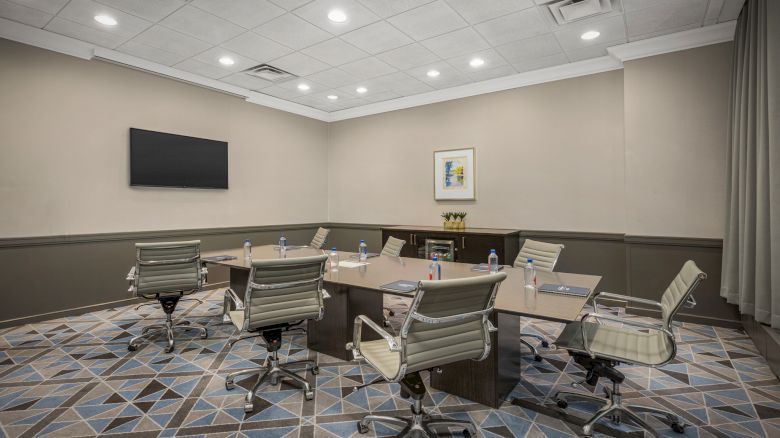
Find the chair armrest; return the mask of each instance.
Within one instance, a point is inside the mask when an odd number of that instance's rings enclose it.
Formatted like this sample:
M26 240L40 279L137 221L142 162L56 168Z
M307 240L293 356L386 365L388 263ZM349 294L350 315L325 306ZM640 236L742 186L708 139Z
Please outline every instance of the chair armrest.
M598 314L598 301L601 299L605 299L622 300L622 301L638 303L656 307L662 309L661 303L656 301L647 299L612 293L608 292L597 292L593 298L594 308Z
M136 268L137 267L133 266L128 273L126 279L128 281L133 281L135 280L136 272Z
M332 296L324 289L322 289L322 295L323 299L330 299Z
M593 358L595 358L595 354L590 349L585 330L586 324L583 323L588 319L595 319L600 322L602 320L617 322L628 325L640 328L644 328L661 332L668 336L673 341L675 336L668 330L659 324L648 323L634 320L621 318L610 315L595 313L589 313L582 316L580 328L584 346L587 353Z
M236 294L232 289L228 288L225 293L225 296L228 298L235 304L236 310L243 310L244 308L244 304L243 302Z
M359 315L354 319L353 342L347 344L347 350L352 350L355 360L362 359L362 355L360 353L360 344L362 336L362 327L364 323L383 338L388 344L389 350L392 352L399 352L400 348L394 337L388 333L377 324L365 315Z

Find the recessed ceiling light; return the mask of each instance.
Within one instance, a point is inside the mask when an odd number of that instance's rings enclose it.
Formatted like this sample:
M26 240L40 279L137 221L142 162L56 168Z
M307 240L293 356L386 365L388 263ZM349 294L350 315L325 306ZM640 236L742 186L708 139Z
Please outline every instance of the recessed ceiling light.
M437 70L433 69L431 70L430 70L426 73L428 77L434 78L439 76L440 74L441 73Z
M337 100L338 98L338 96L336 95L329 95L326 97L330 100Z
M338 23L342 23L346 21L347 20L347 16L342 10L336 9L332 9L328 14L328 18L333 22Z
M232 58L227 56L222 56L224 57L219 58L219 62L223 65L228 66L235 64L235 62Z
M95 17L94 15L94 20L101 24L108 26L113 26L117 25L117 20L110 16L106 15L96 15Z
M600 36L600 32L596 31L587 31L581 35L581 39L586 40L592 40Z
M356 92L362 94L367 92L368 91L367 88L363 87L358 87L356 90Z
M298 84L297 88L301 91L308 91L310 88L310 86L304 83L300 83L302 84Z
M477 68L485 64L485 61L481 58L472 58L469 63L471 67Z

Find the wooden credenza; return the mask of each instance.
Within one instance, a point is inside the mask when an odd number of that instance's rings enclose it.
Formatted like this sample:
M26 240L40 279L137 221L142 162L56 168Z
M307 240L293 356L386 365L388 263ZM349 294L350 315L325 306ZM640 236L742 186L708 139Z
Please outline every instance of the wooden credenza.
M500 264L512 265L519 251L519 230L480 228L467 228L463 230L448 230L441 227L419 226L394 226L382 228L382 240L383 246L390 236L406 241L401 253L401 257L425 258L425 243L427 239L440 240L454 240L454 261L465 263L486 263L490 249L496 249Z

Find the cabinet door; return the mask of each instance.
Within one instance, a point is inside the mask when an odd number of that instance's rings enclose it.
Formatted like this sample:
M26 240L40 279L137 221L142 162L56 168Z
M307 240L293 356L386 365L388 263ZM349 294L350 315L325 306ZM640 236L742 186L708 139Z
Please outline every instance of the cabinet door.
M459 248L457 254L457 261L464 263L487 263L489 253L491 249L495 249L500 261L504 260L504 240L502 236L475 235L465 234L459 235L457 244Z
M414 239L413 236L414 233L406 231L383 231L383 247L386 242L390 236L403 240L406 242L401 251L401 257L417 257L417 246L413 244Z

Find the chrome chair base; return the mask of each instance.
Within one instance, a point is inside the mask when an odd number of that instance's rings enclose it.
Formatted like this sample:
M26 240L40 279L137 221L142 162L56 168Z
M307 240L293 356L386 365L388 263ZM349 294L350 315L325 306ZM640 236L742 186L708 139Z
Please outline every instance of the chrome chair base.
M534 356L534 360L537 362L541 361L541 356L538 351L537 347L533 345L528 341L522 338L527 337L536 339L540 341L543 348L547 348L549 345L543 336L535 334L527 333L520 333L520 343L524 345L529 348L532 352Z
M266 366L258 368L238 371L228 374L226 377L225 385L227 390L231 390L235 388L235 379L237 376L250 374L258 374L258 380L245 397L244 411L247 413L253 412L254 408L253 402L255 394L264 383L268 382L273 385L279 384L281 379L289 379L297 383L304 390L304 396L306 400L313 400L314 394L308 381L303 377L294 372L296 369L305 371L309 370L315 375L319 374L319 369L315 360L306 360L290 362L283 364L279 363L277 351L272 351L270 356L266 361Z
M367 415L358 422L358 432L362 434L368 433L370 423L377 422L404 427L396 437L411 438L434 438L438 436L435 431L440 430L446 432L451 428L456 428L463 431L463 435L466 437L476 436L476 428L470 421L466 421L445 419L433 419L422 410L422 401L418 399L413 401L412 410L412 416L408 418L384 416L378 415Z
M167 346L164 352L169 353L173 351L175 343L174 338L174 332L178 330L183 331L198 331L202 340L208 338L208 332L206 328L202 327L197 327L191 326L189 321L181 321L174 323L170 314L166 314L166 319L164 324L147 326L143 328L141 334L132 338L128 344L128 351L136 351L141 341L145 340L149 341L157 336L164 335L167 340Z
M554 398L558 406L563 409L568 408L568 399L577 399L605 404L583 425L583 435L587 437L592 436L595 424L604 417L611 418L613 422L619 424L622 420L626 420L657 438L661 438L661 434L647 423L638 413L645 413L666 418L674 432L683 434L686 425L682 419L673 413L660 409L648 406L623 404L618 385L614 384L612 390L605 388L606 398L584 393L569 391L560 391L555 394Z

